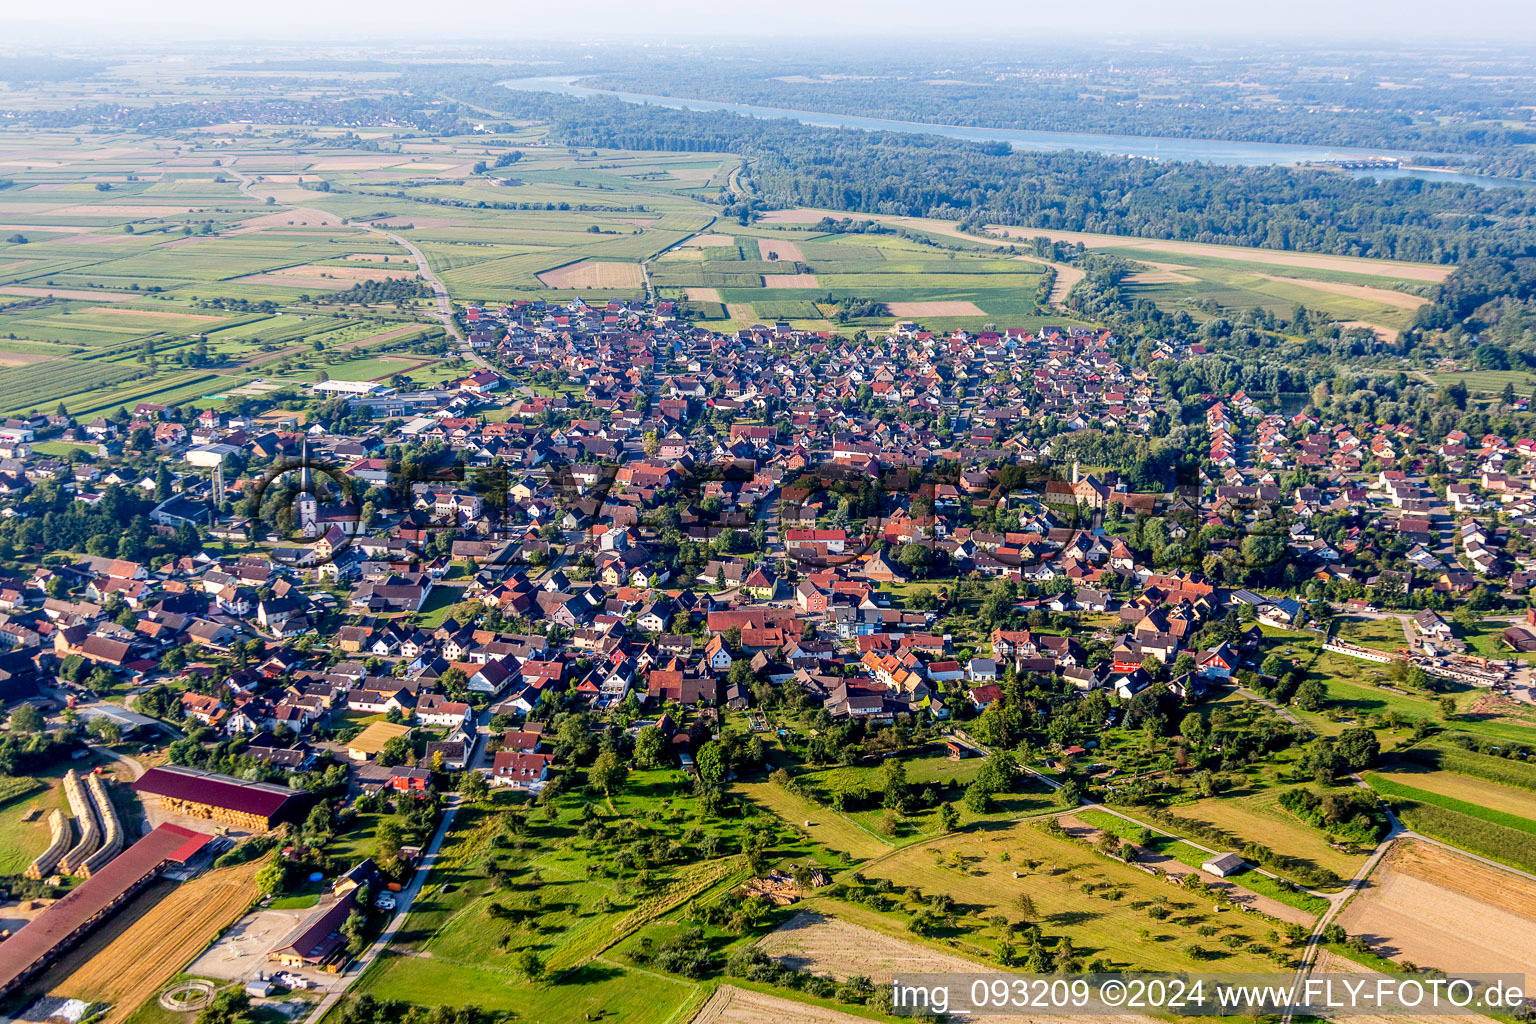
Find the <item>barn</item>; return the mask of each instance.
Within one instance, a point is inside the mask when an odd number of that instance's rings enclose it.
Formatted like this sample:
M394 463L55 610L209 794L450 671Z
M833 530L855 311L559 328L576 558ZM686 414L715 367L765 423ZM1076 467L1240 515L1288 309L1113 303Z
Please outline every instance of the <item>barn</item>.
M132 787L140 794L158 796L163 807L168 811L252 829L269 829L284 821L300 821L312 797L303 791L284 786L250 781L202 770L177 766L150 768Z

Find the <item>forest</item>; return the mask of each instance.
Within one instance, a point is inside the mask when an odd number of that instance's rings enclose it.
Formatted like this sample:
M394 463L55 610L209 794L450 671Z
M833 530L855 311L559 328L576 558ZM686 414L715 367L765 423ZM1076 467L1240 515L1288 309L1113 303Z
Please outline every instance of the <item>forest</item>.
M737 153L750 160L750 180L766 206L809 206L850 212L926 216L964 222L1001 222L1019 226L1444 263L1518 251L1536 244L1536 188L1481 189L1470 185L1403 179L1376 181L1314 170L1166 162L1071 152L1017 152L1000 143L967 143L944 137L809 127L794 122L753 120L726 113L702 113L633 105L607 98L585 99L467 85L461 82L456 92L464 101L551 123L556 139L581 147Z

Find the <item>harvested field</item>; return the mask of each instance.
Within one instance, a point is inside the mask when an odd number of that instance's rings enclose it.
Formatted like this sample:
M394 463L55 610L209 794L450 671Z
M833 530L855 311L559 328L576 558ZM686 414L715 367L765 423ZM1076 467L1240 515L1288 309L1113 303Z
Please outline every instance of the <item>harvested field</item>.
M246 284L260 284L298 289L344 289L351 286L346 279L322 277L316 275L306 276L286 275L274 273L261 273L232 279L235 283Z
M611 262L582 261L535 275L541 282L552 288L573 288L638 289L643 285L639 264Z
M1383 861L1363 891L1353 899L1337 920L1350 934L1364 936L1381 954L1450 972L1523 972L1536 962L1536 883L1426 843L1399 842Z
M1131 248L1162 253L1205 256L1224 259L1383 276L1391 276L1431 282L1441 281L1454 270L1454 266L1418 264L1375 259L1278 250L1262 250L1216 244L1150 239L1131 236L1108 235L1056 230L988 225L988 230L1011 239L1024 239L1043 236L1055 241L1080 242L1091 248Z
M711 287L689 287L684 290L688 300L695 301L721 302L722 298L718 289Z
M298 207L282 211L258 216L239 222L238 227L243 230L292 226L341 226L341 218L323 211L307 208Z
M1368 321L1358 320L1338 321L1341 328L1363 328L1373 331L1381 338L1388 341L1396 341L1401 333L1398 329Z
M752 306L745 303L731 303L726 305L729 317L734 320L751 322L756 320L757 316Z
M1199 279L1170 268L1174 265L1148 264L1155 269L1128 274L1124 279L1125 283L1146 284L1195 283Z
M892 302L887 304L892 314L899 317L950 316L985 316L984 311L970 301L946 300L936 301Z
M777 274L762 276L763 288L818 288L819 284L814 274Z
M0 288L0 293L6 294L81 300L88 301L124 301L132 299L142 299L143 295L135 295L128 293L105 292L97 290L54 288L10 285Z
M104 204L102 205L81 205L67 207L50 211L52 215L64 217L154 217L200 211L201 207L182 205L140 205L124 204L120 205Z
M1456 267L1323 254L1248 248L1205 243L1158 240L1132 236L1100 234L1003 225L987 225L986 230L1001 241L1046 237L1052 240L1083 244L1090 248L1127 248L1162 253L1205 256L1213 258L1435 282L1443 281ZM976 241L976 236L961 234L954 222L926 218L797 208L766 212L760 216L760 223L815 224L825 217L880 221ZM1307 281L1308 288L1316 283Z
M738 988L730 985L721 985L692 1019L690 1024L782 1024L788 1020L800 1024L864 1024L865 1018L780 997Z
M54 358L53 356L38 354L18 353L0 352L0 366L22 366Z
M790 966L841 980L858 974L868 977L877 985L889 982L892 976L901 973L962 973L978 971L978 964L958 956L899 939L810 910L803 910L758 942L763 951Z
M105 1024L121 1021L154 995L163 983L177 973L217 935L247 910L256 895L255 876L263 864L260 859L235 867L214 870L183 884L157 881L48 972L50 994L110 1002L114 1005L105 1018Z
M702 248L734 246L736 244L733 236L726 234L710 233L696 235L682 243L685 247L698 247ZM649 225L655 221L627 221L631 223Z
M1330 293L1355 297L1407 310L1415 310L1429 301L1425 298L1389 289L1343 283L1260 274L1264 279Z
M1536 791L1507 785L1451 771L1435 770L1423 765L1399 762L1386 764L1376 773L1386 780L1498 812L1536 821Z
M858 974L867 977L877 986L889 984L894 976L917 974L970 974L988 972L995 968L811 911L801 911L758 943L762 950L790 966L841 980ZM979 1018L957 1015L948 1019L994 1021L1004 1024L1035 1024L1052 1018L1021 1015L988 1015ZM1104 1015L1078 1018L1098 1024L1141 1022L1150 1019L1133 1016ZM703 1010L694 1023L704 1020L746 1022L759 1019L751 1016L718 1016L706 1019ZM800 1015L798 1003L792 1015L767 1018L775 1021L817 1019Z
M309 165L310 169L318 171L325 170L331 171L342 170L374 170L399 166L410 166L401 164L397 156L391 155L368 156L324 157ZM265 180L280 180L291 176L268 175Z
M1319 954L1315 963L1314 973L1325 974L1351 974L1370 973L1370 969L1324 948ZM1335 1024L1402 1024L1404 1018L1400 1016L1384 1015L1342 1015L1329 1018ZM1448 1024L1455 1022L1462 1024L1492 1024L1492 1018L1478 1015L1436 1016L1413 1017L1415 1021L1431 1022L1442 1021Z
M804 261L804 256L796 243L787 240L760 238L758 242L759 253L763 260Z
M842 217L846 216L858 218L862 215L852 214L840 214L829 211L814 210L807 208L797 208L793 209L765 211L758 218L759 223L810 224L814 224L827 216Z

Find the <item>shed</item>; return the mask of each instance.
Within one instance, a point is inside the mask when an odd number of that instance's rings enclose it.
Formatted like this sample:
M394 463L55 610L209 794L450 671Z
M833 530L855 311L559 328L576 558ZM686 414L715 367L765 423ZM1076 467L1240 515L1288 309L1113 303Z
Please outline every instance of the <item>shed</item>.
M1246 862L1236 854L1225 853L1211 856L1201 865L1201 869L1206 872L1223 878L1240 872L1248 867Z

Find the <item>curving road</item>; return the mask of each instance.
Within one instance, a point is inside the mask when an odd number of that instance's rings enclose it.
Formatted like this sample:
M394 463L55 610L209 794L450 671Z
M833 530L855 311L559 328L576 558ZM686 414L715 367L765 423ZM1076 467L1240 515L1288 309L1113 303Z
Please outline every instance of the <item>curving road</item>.
M435 310L432 315L439 320L456 343L462 356L482 368L493 369L486 360L471 349L454 320L451 299L445 286L433 271L420 249L400 235L367 223L355 222L351 226L360 227L371 233L387 238L407 251L416 263L420 275L434 292ZM240 180L239 191L248 197L258 198L252 190L257 181L231 165L224 168ZM277 202L277 206L293 208L291 204Z

